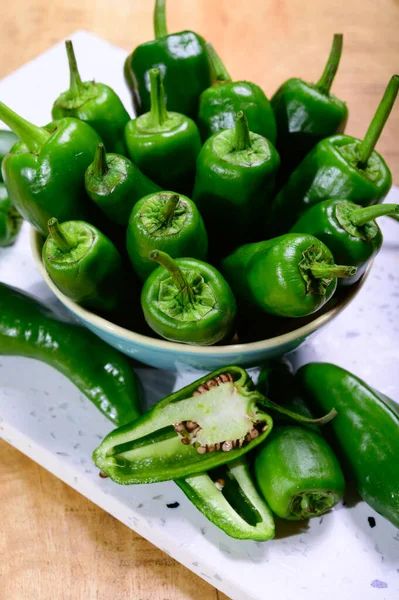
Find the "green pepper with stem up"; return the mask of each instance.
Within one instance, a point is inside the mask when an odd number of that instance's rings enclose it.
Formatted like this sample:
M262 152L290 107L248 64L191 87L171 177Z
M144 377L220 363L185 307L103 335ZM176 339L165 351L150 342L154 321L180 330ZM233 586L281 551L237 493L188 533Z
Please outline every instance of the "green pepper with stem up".
M235 127L215 134L206 141L198 157L196 177L193 198L203 216L209 239L211 251L215 256L224 256L239 244L255 240L262 236L262 227L268 201L271 201L276 174L279 166L279 157L273 146L266 138L249 131L246 117L241 110L236 116Z
M0 183L0 248L10 246L15 242L20 230L22 226L23 220L21 216L11 203L5 183Z
M356 272L356 267L336 265L331 252L323 243L311 235L290 233L270 240L241 246L221 262L221 269L240 303L257 308L266 313L283 317L303 317L320 310L333 295L337 285L337 279L353 276Z
M399 88L399 75L394 75L389 82L379 106L363 140L346 135L334 135L319 142L296 169L274 199L267 220L267 233L271 236L283 233L290 229L306 209L323 200L331 198L345 198L363 206L367 206L382 202L391 187L392 181L391 173L383 158L374 149L394 104Z
M20 140L5 157L2 164L3 174L12 204L29 223L43 235L47 235L47 221L54 216L63 221L88 217L90 213L90 201L84 189L84 175L87 168L93 160L97 145L101 141L97 133L86 123L72 118L64 118L43 128L36 126L22 118L0 101L0 120L4 121L18 136Z
M107 85L93 81L82 82L78 69L72 42L69 40L65 41L70 73L70 87L57 98L52 109L52 116L55 121L65 117L74 117L87 123L99 134L108 152L126 155L126 148L124 140L124 129L130 117L117 94Z
M350 285L358 281L365 271L367 266L380 250L383 240L381 231L374 219L382 216L399 215L399 205L393 204L383 204L364 207L357 205L350 201L343 199L328 199L317 204L307 209L291 229L292 233L305 233L310 234L326 244L333 254L335 260L342 264L355 266L357 270L354 276L342 280L342 285Z
M277 141L276 146L281 158L281 170L279 174L281 182L286 181L291 173L319 141L327 137L344 131L348 116L348 110L345 103L330 93L330 89L338 69L342 51L343 39L342 34L335 34L333 40L330 54L323 73L320 79L316 84L308 83L298 78L292 78L283 83L271 99L271 103L277 123Z
M207 235L202 218L195 204L187 197L170 192L161 192L144 196L135 206L130 217L126 235L126 245L130 261L137 275L143 280L157 267L157 263L149 259L150 251L157 249L167 252L172 258L189 256L201 260L206 260L208 245Z
M234 128L237 113L242 110L245 114L248 121L249 130L266 138L275 146L276 138L276 122L272 108L262 89L254 83L243 81L233 82L222 61L211 44L207 42L206 49L213 77L213 82L211 87L202 92L199 102L199 109L197 121L201 136L204 141L214 134L222 130Z
M0 130L0 182L3 182L3 177L2 173L1 164L3 160L6 155L11 149L14 144L18 141L18 137L11 131L7 130Z
M108 219L120 225L127 226L133 206L144 196L158 192L161 188L144 175L128 158L118 154L106 153L104 144L99 142L93 162L87 169L85 175L85 186L87 193Z
M152 68L158 68L163 76L166 95L169 110L185 114L193 119L197 117L199 95L211 84L210 69L202 37L191 31L184 31L173 34L168 34L166 22L166 0L155 0L154 21L155 40L139 45L125 61L125 79L132 93L133 104L136 114L140 115L150 110L150 98L149 73Z
M169 340L189 344L212 345L226 338L232 331L236 314L236 302L230 287L222 276L213 266L194 258L179 258L175 260L163 251L153 250L150 254L150 259L161 265L149 275L144 284L141 296L141 303L146 322L159 335Z
M50 277L61 292L76 302L96 310L107 311L112 311L121 306L123 293L122 283L124 279L122 268L122 260L118 251L109 239L93 226L82 221L71 221L59 224L57 218L51 218L48 223L49 234L42 250L43 263Z
M142 172L164 189L173 191L191 196L192 189L194 182L197 156L201 148L201 138L197 127L193 120L180 113L167 111L161 73L159 69L151 69L149 73L151 90L151 110L135 119L128 122L125 131L125 137L130 157Z

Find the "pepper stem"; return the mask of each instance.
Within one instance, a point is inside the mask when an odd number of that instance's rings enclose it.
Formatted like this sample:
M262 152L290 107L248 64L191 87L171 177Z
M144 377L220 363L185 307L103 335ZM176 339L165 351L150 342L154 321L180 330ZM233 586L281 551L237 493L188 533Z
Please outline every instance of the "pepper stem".
M168 35L166 20L166 0L156 0L155 5L153 17L155 38L158 39L164 37Z
M232 82L231 78L224 64L211 43L206 43L205 48L206 54L211 68L213 84L224 82Z
M359 155L358 168L363 169L367 166L368 161L382 132L386 122L390 114L396 99L399 89L399 75L394 75L391 78L387 86L382 99L370 124L364 138L359 147Z
M78 96L84 89L83 83L80 76L78 69L76 58L74 51L73 45L71 40L66 40L65 44L68 60L70 75L70 86L69 90L74 96Z
M191 289L183 272L176 262L171 256L164 252L159 250L152 250L149 256L150 260L155 261L167 270L171 276L179 291L183 296L184 300L188 302L191 300L192 294Z
M104 176L108 173L109 169L107 162L106 152L104 144L101 141L97 146L94 158L93 167L94 174L98 176Z
M235 129L234 150L239 151L250 149L252 145L250 137L250 133L248 125L247 119L243 111L239 111L236 116Z
M57 218L51 218L48 222L48 230L51 237L54 242L61 252L68 252L77 246L68 235L63 231L62 227L59 223Z
M179 202L180 198L178 194L172 194L174 195L170 196L165 204L163 211L162 220L162 224L166 224L167 223L173 218L176 207Z
M381 205L375 205L358 209L353 210L349 215L349 219L352 224L357 227L362 226L375 219L381 216L387 216L398 215L399 211L399 204L383 204Z
M341 57L343 45L343 34L334 34L332 45L329 57L324 69L323 73L321 77L316 86L320 92L326 95L329 93L332 84L338 69Z
M168 116L166 107L164 90L161 73L158 69L150 69L149 73L150 79L150 92L151 104L150 115L155 126L162 125L167 120Z
M0 102L0 120L4 122L21 140L28 148L31 153L39 153L44 145L51 136L51 134L44 129L33 124L18 115L8 107L4 103Z
M353 266L348 266L334 265L323 263L315 262L309 265L310 272L311 272L313 277L317 279L343 278L347 278L352 276L357 272L357 268Z

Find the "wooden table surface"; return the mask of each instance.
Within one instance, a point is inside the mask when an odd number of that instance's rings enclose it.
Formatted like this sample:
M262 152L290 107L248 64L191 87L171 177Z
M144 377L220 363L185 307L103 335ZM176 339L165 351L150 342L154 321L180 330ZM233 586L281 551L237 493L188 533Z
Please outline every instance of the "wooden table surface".
M128 600L227 600L225 596L5 443L0 441L0 504L2 508L2 523L0 539L0 599L5 600ZM320 76L334 32L343 32L345 36L343 59L333 89L334 93L349 102L350 116L347 132L362 136L391 75L399 70L399 0L385 0L231 0L168 0L169 30L194 29L213 42L234 78L257 81L270 96L281 82L291 76L299 76L311 81ZM1 32L0 77L5 76L78 28L89 30L128 50L152 37L152 0L14 0L3 7ZM399 108L396 106L378 146L391 168L395 182L399 185Z

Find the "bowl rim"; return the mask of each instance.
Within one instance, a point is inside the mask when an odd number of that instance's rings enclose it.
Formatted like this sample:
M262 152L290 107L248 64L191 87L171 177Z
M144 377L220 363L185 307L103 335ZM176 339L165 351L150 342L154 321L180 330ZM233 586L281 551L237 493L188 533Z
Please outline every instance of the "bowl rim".
M130 330L115 324L79 305L62 293L52 281L43 264L40 246L43 241L43 236L31 226L30 237L30 244L33 257L37 267L45 282L55 295L71 312L76 314L84 321L88 321L97 327L124 339L148 347L153 347L154 349L202 355L229 355L233 357L238 354L255 352L289 344L302 337L306 337L328 323L350 303L363 286L370 272L373 262L371 261L361 279L348 289L346 296L336 305L323 314L306 324L289 332L264 340L246 343L215 346L197 346L153 338Z

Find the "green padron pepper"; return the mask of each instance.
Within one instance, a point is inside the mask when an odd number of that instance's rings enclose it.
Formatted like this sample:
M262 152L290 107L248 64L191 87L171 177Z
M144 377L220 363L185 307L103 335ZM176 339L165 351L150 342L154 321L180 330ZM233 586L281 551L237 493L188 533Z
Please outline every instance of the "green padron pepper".
M84 189L84 175L87 168L93 160L97 145L101 141L97 133L86 123L72 118L64 118L49 125L45 128L35 126L18 115L0 101L0 120L4 121L21 139L4 158L2 165L3 174L12 204L29 223L43 235L47 235L47 221L54 216L62 222L67 220L86 218L90 212L90 201Z
M182 113L194 119L197 117L199 95L211 84L210 69L204 46L205 42L202 37L191 31L184 31L173 34L168 34L166 23L165 0L155 0L154 21L155 40L139 45L126 60L124 69L126 81L131 90L135 111L138 115L148 112L151 104L150 99L149 72L152 68L158 68L162 73L169 110Z
M221 269L240 303L254 307L266 313L283 317L303 317L320 310L333 295L337 285L337 279L353 276L356 272L356 267L335 265L332 253L323 243L311 235L290 233L270 240L241 246L221 262Z
M369 263L376 255L382 246L383 238L381 231L374 219L384 215L388 216L399 214L399 205L391 204L374 205L369 207L363 207L344 199L329 199L316 204L305 211L292 228L290 232L305 233L310 234L326 244L332 252L335 259L340 263L354 266L358 269L354 276L342 279L342 285L350 285L358 281L365 271Z
M234 128L237 111L244 111L248 122L249 130L266 138L275 145L277 132L275 116L269 101L261 88L254 83L243 81L233 82L223 63L212 45L207 42L206 49L211 68L213 81L211 87L202 92L199 102L199 109L197 121L201 136L204 141L214 134L226 129Z
M57 218L51 218L48 223L49 234L42 250L43 263L50 277L61 292L76 302L93 309L103 311L113 311L120 307L123 300L124 284L125 278L123 274L121 256L111 241L96 228L88 223L81 221L69 221L59 225Z
M136 202L147 195L157 193L161 188L144 175L128 158L118 154L106 154L104 143L99 143L96 152L93 163L88 168L85 174L85 186L87 193L109 220L123 226L127 226L132 209Z
M298 166L274 199L267 217L267 233L271 236L286 232L290 229L307 208L323 200L331 198L345 198L363 206L367 206L382 202L391 187L392 181L391 173L383 158L374 149L394 104L399 88L399 76L395 75L391 79L372 121L363 140L346 135L335 135L320 141Z
M139 277L143 280L157 267L157 263L149 259L150 251L157 249L167 252L172 258L184 257L188 256L206 261L208 245L207 235L202 218L195 204L187 197L170 192L160 192L150 194L141 199L135 206L130 216L126 237L126 245L131 264Z
M191 196L192 189L194 182L197 156L201 148L201 138L195 122L188 117L181 113L167 111L161 73L159 69L151 69L149 73L151 90L151 107L150 111L128 122L125 131L125 137L130 157L142 172L164 189L173 191Z
M193 200L197 205L204 219L208 234L212 254L216 256L224 256L238 245L261 238L267 204L272 198L276 174L279 166L279 156L271 143L265 138L249 131L246 117L242 111L237 114L235 127L215 134L206 141L198 157Z
M49 309L32 296L0 282L0 355L23 356L41 361L56 369L71 380L90 401L110 420L117 426L130 422L139 416L140 412L138 383L131 365L126 357L101 340L84 327L59 320Z
M236 312L236 302L230 287L222 276L213 266L194 258L179 258L175 260L163 251L153 250L150 254L150 259L159 263L160 266L149 275L144 284L141 296L141 304L146 322L157 334L169 340L188 344L211 345L222 340L232 333Z
M68 39L65 43L68 58L70 74L70 87L57 98L52 109L52 116L55 121L67 117L74 117L87 123L99 134L108 152L117 153L125 155L127 151L124 140L124 129L130 117L117 94L107 85L93 81L82 82L79 73L72 43Z
M325 431L361 497L373 508L399 528L399 484L398 467L399 445L399 406L394 401L368 386L365 382L346 370L335 365L326 363L311 363L301 367L296 376L299 384L311 409L326 410L333 406L337 409L338 415Z
M0 130L0 182L3 182L3 177L1 168L1 164L4 158L8 153L11 149L14 144L18 141L18 137L11 131L7 130Z
M12 245L16 239L22 226L23 220L21 216L11 203L7 189L4 183L0 183L0 247L6 247Z

